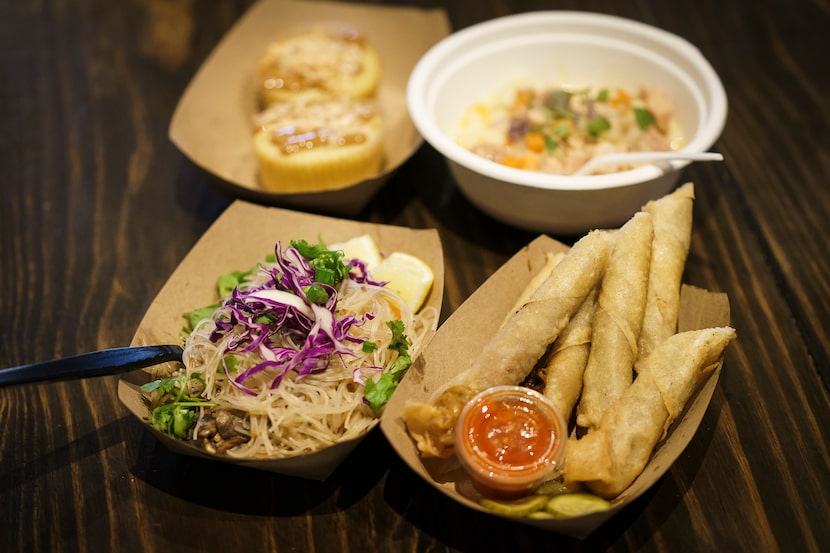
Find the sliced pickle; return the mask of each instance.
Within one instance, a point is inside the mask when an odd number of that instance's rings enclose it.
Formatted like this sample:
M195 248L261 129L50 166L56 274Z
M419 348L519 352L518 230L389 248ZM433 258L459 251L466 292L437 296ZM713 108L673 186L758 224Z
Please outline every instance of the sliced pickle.
M516 500L505 500L481 499L480 504L487 509L497 513L512 516L527 516L534 512L541 511L545 508L550 498L543 495L532 495Z
M569 493L555 496L549 499L544 510L556 517L573 517L606 510L610 509L611 505L607 500L591 494L585 493Z
M541 494L549 496L554 496L568 493L572 493L578 490L573 487L568 487L565 483L560 480L550 480L542 483L536 491L537 494Z

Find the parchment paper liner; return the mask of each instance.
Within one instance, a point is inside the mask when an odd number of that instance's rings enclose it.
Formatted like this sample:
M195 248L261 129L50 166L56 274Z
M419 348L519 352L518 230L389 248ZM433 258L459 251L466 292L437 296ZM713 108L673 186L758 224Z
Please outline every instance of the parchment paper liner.
M435 281L426 303L440 311L443 293L444 271L442 245L435 229L413 229L345 220L319 215L307 214L279 208L260 206L237 199L214 223L186 256L162 288L145 314L132 341L132 345L163 344L181 344L179 333L184 324L183 312L215 302L215 283L218 275L236 270L247 270L273 251L278 239L285 248L291 239L305 239L311 243L319 236L328 244L364 234L372 235L382 252L403 251L423 259L434 271ZM340 443L314 454L282 459L238 461L228 456L212 455L197 447L172 438L156 430L148 422L150 412L138 387L150 380L151 368L127 374L119 380L118 393L120 401L135 415L169 448L178 453L240 464L269 471L323 481L352 450L361 439Z
M388 406L381 422L381 429L395 449L412 469L434 487L458 502L471 508L497 516L502 516L480 507L470 479L455 459L422 461L405 429L400 415L407 400L425 401L445 381L466 368L471 357L477 354L502 323L507 313L530 278L543 267L545 252L566 251L568 247L544 235L537 238L514 256L492 276L444 322L418 361L413 364ZM585 537L616 513L641 495L664 474L689 443L705 414L720 373L720 366L692 399L681 419L676 421L667 439L661 443L649 463L636 481L613 501L611 511L564 519L539 520L528 518L510 518L519 522L580 538ZM683 285L679 326L683 330L729 325L729 305L727 296Z
M230 194L247 200L338 215L356 215L399 167L422 145L422 139L409 118L405 96L406 85L411 71L418 59L437 41L449 34L450 26L446 13L440 9L426 10L404 7L375 6L329 2L301 2L285 0L263 0L254 4L229 31L206 60L184 92L173 115L169 129L170 140L194 163L217 177L216 184ZM378 51L382 65L381 84L376 96L385 121L384 166L377 176L341 189L320 192L280 194L264 190L259 185L256 159L251 146L251 117L257 111L256 64L260 55L270 42L297 30L306 30L317 24L346 24L358 29Z

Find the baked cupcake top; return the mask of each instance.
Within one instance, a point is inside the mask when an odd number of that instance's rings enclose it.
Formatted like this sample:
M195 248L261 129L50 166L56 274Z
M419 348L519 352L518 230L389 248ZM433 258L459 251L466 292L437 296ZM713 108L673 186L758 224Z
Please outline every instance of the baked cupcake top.
M379 64L377 53L355 29L333 30L319 27L313 30L286 37L270 44L260 59L259 66L263 100L267 104L305 93L318 93L336 95L342 94L354 97L368 97L374 94L379 78Z
M363 143L369 134L377 133L377 112L372 102L356 100L343 96L327 98L301 98L293 102L277 103L257 115L255 119L255 131L263 131L267 133L272 143L279 148L284 155L305 151L326 146L340 146Z

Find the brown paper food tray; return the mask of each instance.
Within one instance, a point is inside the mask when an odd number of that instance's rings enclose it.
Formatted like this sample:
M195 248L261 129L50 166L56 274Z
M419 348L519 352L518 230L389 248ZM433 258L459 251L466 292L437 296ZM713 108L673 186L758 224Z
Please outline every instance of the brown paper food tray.
M454 457L446 460L422 460L406 431L401 414L407 400L426 401L438 387L468 366L469 360L479 352L501 324L526 284L544 265L546 252L568 251L566 246L546 236L540 236L519 252L495 273L457 310L442 325L420 358L412 366L387 407L381 422L382 430L392 445L410 467L430 484L451 498L473 509L501 517L476 503L477 496L470 479ZM719 366L692 399L680 420L676 421L666 440L662 442L637 480L614 500L610 511L564 519L549 519L513 518L520 522L579 538L587 536L604 522L642 494L662 476L690 442L702 419L717 383L720 371ZM725 294L718 294L685 285L682 289L679 329L684 330L729 325L729 300Z
M412 254L424 260L433 270L435 279L425 305L441 310L444 276L442 245L435 229L415 229L351 221L319 215L312 215L274 207L259 206L237 199L213 224L182 261L162 288L145 314L132 341L132 345L167 344L181 344L180 332L185 323L181 313L215 302L215 283L218 275L237 270L247 270L273 251L277 240L285 248L291 239L303 239L314 243L319 236L325 243L333 243L364 234L372 235L383 254L400 251ZM118 389L119 400L135 415L167 446L178 453L240 464L268 471L320 480L325 479L360 441L359 439L341 443L314 454L282 459L238 461L230 457L210 454L200 448L175 439L154 429L148 422L150 413L139 387L151 379L152 368L127 374L120 379Z
M170 140L193 162L216 177L218 186L235 196L252 201L337 215L354 215L359 212L398 167L418 149L423 142L408 114L405 95L409 74L420 57L436 42L448 34L451 28L446 13L440 9L426 10L404 7L386 7L328 2L301 2L285 0L264 0L254 4L229 31L203 64L183 94L173 115L169 129ZM347 24L359 30L378 51L382 66L381 82L377 95L386 130L383 168L377 176L337 190L303 193L273 193L260 188L256 160L251 143L252 116L257 112L256 63L269 43L290 33L325 24Z

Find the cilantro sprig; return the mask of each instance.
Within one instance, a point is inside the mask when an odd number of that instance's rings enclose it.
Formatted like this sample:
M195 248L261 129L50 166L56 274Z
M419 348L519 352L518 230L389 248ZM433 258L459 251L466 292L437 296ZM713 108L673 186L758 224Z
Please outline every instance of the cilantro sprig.
M171 394L172 400L153 409L151 416L151 423L155 428L176 438L184 440L187 436L187 432L195 423L201 407L211 407L217 404L187 394L187 384L189 380L197 380L204 384L201 375L197 373L190 376L184 375L151 381L141 386L141 390L147 393L157 391L162 394Z
M408 351L409 345L407 337L404 333L405 329L402 320L386 322L393 335L388 348L392 350L397 351L398 355L388 370L383 373L377 382L371 379L367 379L364 391L364 397L374 413L379 414L383 406L387 403L398 386L406 371L410 368L412 361Z

